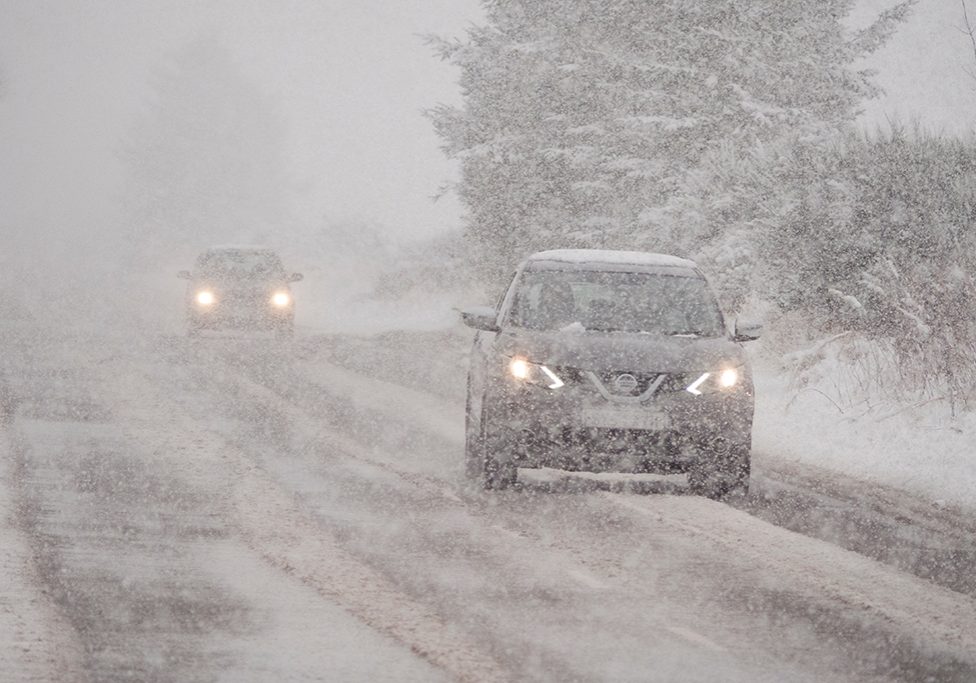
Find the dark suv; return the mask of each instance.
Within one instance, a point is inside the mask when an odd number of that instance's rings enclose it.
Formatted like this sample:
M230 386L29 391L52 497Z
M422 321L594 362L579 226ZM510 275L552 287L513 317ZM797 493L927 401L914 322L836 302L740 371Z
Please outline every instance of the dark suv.
M193 271L181 271L178 276L189 281L186 296L188 334L193 336L205 329L231 328L253 330L273 330L280 337L292 337L294 326L294 302L289 283L301 280L303 275L297 273L287 274L277 253L268 248L245 246L218 246L207 249L197 258Z
M465 324L477 329L469 371L466 432L466 470L488 489L504 488L516 482L518 468L552 467L567 470L670 473L687 472L692 490L715 497L748 489L754 400L751 373L739 342L758 339L760 326L739 324L732 335L702 273L692 261L659 254L587 250L561 250L536 253L520 264L499 308L473 308L462 313Z

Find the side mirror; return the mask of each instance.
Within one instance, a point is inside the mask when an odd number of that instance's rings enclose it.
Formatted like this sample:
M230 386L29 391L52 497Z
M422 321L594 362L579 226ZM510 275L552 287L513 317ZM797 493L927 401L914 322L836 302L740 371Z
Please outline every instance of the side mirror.
M191 272L187 270L182 270L178 272L177 277L180 279L191 280L192 278Z
M745 342L759 339L762 333L763 326L760 322L736 320L733 341L738 342Z
M493 332L498 332L500 329L497 323L497 313L494 308L482 306L461 310L461 315L463 323L469 327L479 330Z
M287 282L297 282L303 280L303 274L299 273L291 273L287 278Z

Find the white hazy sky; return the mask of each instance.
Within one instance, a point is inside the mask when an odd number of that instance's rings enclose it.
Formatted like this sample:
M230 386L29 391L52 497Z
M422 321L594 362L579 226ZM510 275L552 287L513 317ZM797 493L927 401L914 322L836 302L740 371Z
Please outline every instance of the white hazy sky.
M478 0L0 0L0 232L5 238L29 231L45 235L45 249L69 251L76 235L116 221L121 172L115 157L120 138L151 95L150 74L175 51L199 36L213 36L229 49L250 79L272 95L290 126L288 155L296 178L302 182L302 207L295 213L310 222L322 217L374 219L404 234L428 234L458 224L461 208L452 197L435 204L428 199L456 170L441 155L438 141L420 110L438 103L459 101L454 69L436 60L417 34L459 35L482 17ZM913 17L892 42L872 60L888 93L883 100L866 104L868 122L917 117L928 126L950 132L970 131L976 110L976 83L964 70L976 66L968 38L957 29L962 23L961 6L954 0L921 0ZM862 0L857 22L894 0Z
M888 45L871 58L870 66L878 70L878 82L887 92L883 98L865 103L865 123L885 125L888 119L906 122L916 119L932 130L955 134L971 134L976 124L976 77L976 58L970 38L961 31L965 26L961 0L919 0L913 13ZM857 22L866 23L872 15L893 4L897 0L860 0L857 12L852 18ZM976 0L966 0L972 21L976 22Z
M454 173L421 110L441 102L458 102L454 68L437 60L419 35L429 33L456 35L481 16L477 0L11 0L0 1L0 233L40 232L46 249L70 253L78 230L91 231L120 219L118 205L122 170L115 155L137 112L151 99L151 73L190 40L212 36L230 52L247 77L273 97L289 127L288 160L301 189L301 204L294 213L309 222L323 217L372 219L408 234L424 234L457 225L460 207L452 197L435 203L429 199Z

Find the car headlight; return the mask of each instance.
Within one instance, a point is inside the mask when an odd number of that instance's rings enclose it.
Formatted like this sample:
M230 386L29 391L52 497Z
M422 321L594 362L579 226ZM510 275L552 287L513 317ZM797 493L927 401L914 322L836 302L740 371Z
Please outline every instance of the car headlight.
M288 306L291 302L291 297L289 293L282 291L280 291L273 294L271 298L271 303L275 306L281 308Z
M557 389L564 386L564 382L549 368L543 365L530 362L521 357L514 357L509 360L508 367L508 373L512 378L530 384L546 387L550 389Z
M723 391L728 391L734 389L740 382L742 374L740 368L732 367L728 367L717 371L703 373L684 389L695 396L707 393L713 393Z
M216 296L211 290L201 290L196 293L195 299L196 303L202 306L212 306L216 301Z

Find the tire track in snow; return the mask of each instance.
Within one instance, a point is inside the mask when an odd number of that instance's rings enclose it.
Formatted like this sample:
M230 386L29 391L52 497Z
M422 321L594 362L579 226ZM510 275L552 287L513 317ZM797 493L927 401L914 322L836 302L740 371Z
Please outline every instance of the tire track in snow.
M74 631L51 601L36 573L29 539L22 530L23 524L17 509L16 491L19 479L20 448L10 430L9 420L3 420L6 424L0 427L0 462L5 463L0 473L0 633L3 637L0 643L0 674L22 681L88 681L83 669L84 656Z
M247 455L218 435L187 424L186 432L200 448L218 453L232 472L231 515L239 534L250 549L274 567L292 576L359 619L371 628L392 638L458 681L489 682L511 680L505 670L462 632L448 625L432 610L404 593L382 574L350 555L326 529L286 490ZM433 494L430 482L415 477L412 482ZM264 389L257 384L247 390ZM437 487L437 496L444 493Z
M463 497L456 494L448 481L429 475L409 471L390 462L373 456L369 450L363 447L362 443L330 430L328 439L343 455L390 473L412 485L426 495L444 500L467 511L477 510L485 501L470 496ZM295 404L287 392L282 392L277 384L265 377L263 383L247 378L248 385L246 390L259 401L270 402L286 402L299 418L307 417L307 409ZM583 567L571 565L563 567L564 574L579 586L591 590L601 591L608 589L608 584ZM435 423L441 435L458 436L456 427L447 423L443 414L437 414ZM492 524L498 532L514 537L521 541L529 540L525 535L507 526ZM421 420L425 417L423 405L414 403L410 411L410 418ZM352 373L346 373L343 386L349 386L353 379ZM315 388L325 390L321 385L314 384Z
M448 626L432 611L403 594L383 576L347 554L309 515L300 509L293 499L267 476L236 451L224 448L224 453L235 469L234 508L241 535L252 550L278 569L294 576L330 600L342 606L369 626L408 646L414 653L447 672L457 681L505 681L509 678L496 663L460 633Z
M976 595L976 525L973 512L937 506L917 496L868 482L856 480L828 471L760 455L756 458L762 463L757 473L755 494L736 504L738 508L775 525L830 542L971 597Z
M800 596L805 593L818 602L826 601L837 606L837 614L854 622L860 627L873 622L894 633L902 643L918 643L919 650L934 653L946 663L946 673L953 676L952 680L969 680L957 676L976 677L976 600L899 571L894 571L871 559L815 539L802 543L796 542L796 533L769 524L740 511L730 509L724 523L717 527L698 517L694 508L678 504L664 507L657 501L645 498L604 494L608 501L653 521L654 525L674 528L678 532L752 560L758 582L766 574L793 577L791 584ZM911 670L913 662L905 661L905 670Z

